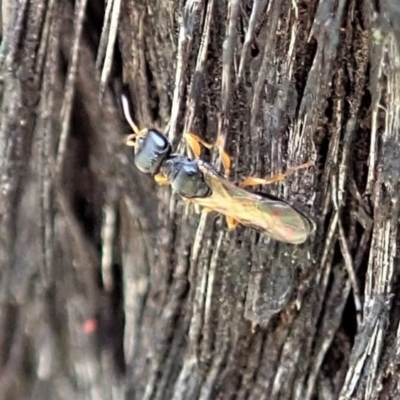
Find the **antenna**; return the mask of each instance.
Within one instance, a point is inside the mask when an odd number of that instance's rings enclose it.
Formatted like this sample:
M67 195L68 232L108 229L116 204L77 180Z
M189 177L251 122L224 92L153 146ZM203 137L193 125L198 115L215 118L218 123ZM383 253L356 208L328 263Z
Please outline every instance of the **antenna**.
M130 114L129 108L129 104L127 99L125 95L122 95L122 104L124 115L127 121L131 127L134 132L135 135L139 135L140 133L140 131L136 124L133 121ZM130 140L133 135L129 135L127 142L128 146L128 140Z

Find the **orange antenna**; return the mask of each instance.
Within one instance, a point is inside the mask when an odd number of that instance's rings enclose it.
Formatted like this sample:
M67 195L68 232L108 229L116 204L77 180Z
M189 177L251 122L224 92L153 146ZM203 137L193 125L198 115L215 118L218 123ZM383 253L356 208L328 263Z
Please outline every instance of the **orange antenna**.
M128 101L125 95L122 95L122 103L124 115L127 121L131 127L134 132L135 135L139 135L140 133L140 131L136 124L133 121L130 114ZM128 146L128 140L131 140L131 137L134 135L129 135L127 141Z

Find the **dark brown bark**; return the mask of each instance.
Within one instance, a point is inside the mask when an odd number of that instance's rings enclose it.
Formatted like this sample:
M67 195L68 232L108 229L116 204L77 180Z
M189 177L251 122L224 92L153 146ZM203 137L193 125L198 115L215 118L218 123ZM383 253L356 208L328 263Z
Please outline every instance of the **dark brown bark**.
M399 275L398 248L400 129L400 7L390 0L370 1L197 1L179 2L113 1L106 10L97 1L6 1L2 3L1 95L0 296L0 399L67 399L74 398L119 399L399 399L398 279ZM231 178L237 180L249 175L268 176L313 159L316 167L298 172L283 182L263 187L262 191L285 199L316 222L316 233L302 246L285 245L245 227L229 232L223 219L213 213L200 215L166 187L157 187L151 178L136 171L124 139L130 128L123 118L120 101L123 90L130 95L134 119L141 127L154 126L167 132L176 149L183 151L182 132L195 132L210 142L222 135L234 166ZM219 166L218 154L205 154L205 158Z

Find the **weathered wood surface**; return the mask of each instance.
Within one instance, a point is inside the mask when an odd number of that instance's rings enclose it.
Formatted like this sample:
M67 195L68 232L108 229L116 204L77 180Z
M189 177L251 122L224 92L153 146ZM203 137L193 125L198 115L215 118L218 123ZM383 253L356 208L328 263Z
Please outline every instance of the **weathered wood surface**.
M294 399L399 399L399 262L398 239L400 151L400 6L392 0L265 1L109 1L105 9L96 1L7 0L2 2L1 92L0 297L0 399ZM127 87L137 124L166 129L175 146L183 151L181 132L192 131L211 141L221 134L234 163L232 179L269 175L312 159L316 166L262 190L285 199L316 221L317 231L304 246L283 245L245 228L228 233L224 221L214 215L200 216L165 187L160 188L136 170L122 139L130 132L121 112L120 96Z

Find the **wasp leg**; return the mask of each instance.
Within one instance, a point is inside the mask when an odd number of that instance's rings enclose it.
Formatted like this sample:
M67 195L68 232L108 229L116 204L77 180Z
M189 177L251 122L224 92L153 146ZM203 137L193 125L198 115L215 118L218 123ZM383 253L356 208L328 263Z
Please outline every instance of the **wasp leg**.
M240 223L240 222L232 217L228 216L226 216L226 220L227 224L229 230L232 230L236 228Z
M201 152L201 145L202 145L207 148L210 149L214 146L204 141L199 137L196 135L192 133L185 133L183 136L193 153L196 158L200 158Z
M246 178L238 184L241 187L251 186L266 185L284 180L284 179L298 170L303 169L310 167L314 165L314 161L310 161L308 162L300 165L296 167L293 167L289 169L284 173L277 174L267 179L260 178L254 177L250 177Z
M229 176L231 165L231 161L230 157L223 147L223 141L221 137L218 138L215 144L211 144L205 141L198 136L192 133L184 133L184 137L194 154L196 158L200 158L201 152L201 145L209 149L216 147L218 149L222 162L226 176Z
M149 129L143 129L127 136L125 142L126 145L131 147L135 147L136 145L136 139L139 137L145 136L147 134L148 130Z
M154 174L154 179L158 185L159 184L162 185L166 185L170 183L165 175L164 175L160 173L155 175Z
M228 153L224 150L223 141L222 137L220 136L219 136L214 146L218 149L222 162L224 168L224 172L226 176L230 176L231 164L231 159Z

